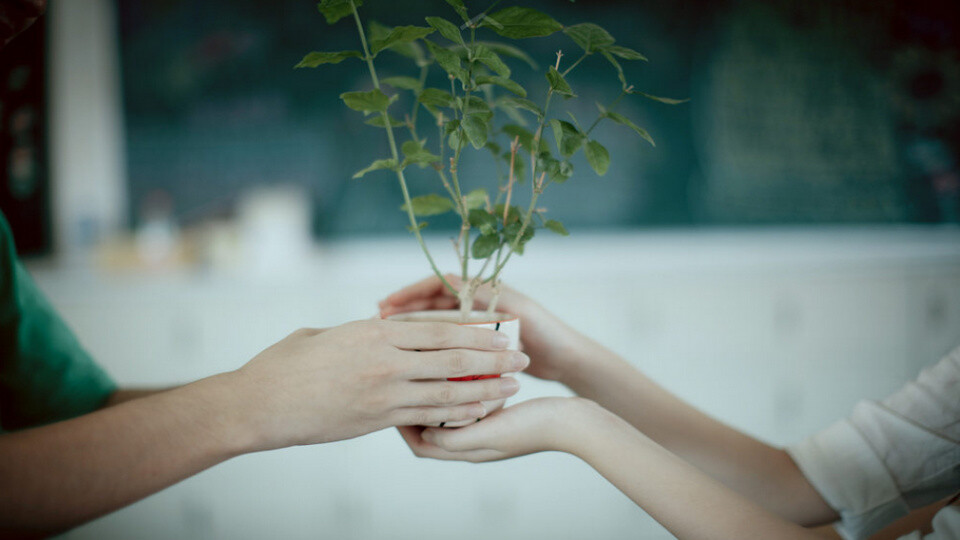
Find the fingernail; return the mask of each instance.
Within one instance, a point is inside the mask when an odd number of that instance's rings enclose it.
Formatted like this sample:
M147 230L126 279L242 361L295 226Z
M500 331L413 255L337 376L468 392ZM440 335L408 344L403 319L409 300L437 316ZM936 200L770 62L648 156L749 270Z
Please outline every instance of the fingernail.
M510 343L510 339L507 335L501 332L497 332L497 333L493 340L493 348L503 349L508 347Z
M519 383L516 379L509 377L499 379L501 381L500 385L501 395L505 397L511 396L519 390Z
M519 352L515 352L512 356L511 361L512 369L515 371L520 371L524 369L529 365L530 361L528 356L523 353Z

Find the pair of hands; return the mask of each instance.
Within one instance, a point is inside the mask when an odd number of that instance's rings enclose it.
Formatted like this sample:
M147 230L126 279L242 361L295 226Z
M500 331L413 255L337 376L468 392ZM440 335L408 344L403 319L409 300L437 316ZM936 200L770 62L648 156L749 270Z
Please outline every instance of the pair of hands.
M405 441L417 456L439 459L478 462L498 460L542 451L555 450L575 453L575 428L598 420L606 411L589 400L557 397L534 399L496 411L478 423L457 429L427 428L415 425L403 426L398 428ZM568 384L590 368L584 363L593 356L594 343L565 324L532 300L512 289L503 286L497 309L518 316L521 320L521 339L524 351L531 360L527 373L540 378ZM386 317L402 312L454 308L458 299L434 276L395 292L380 303L381 316ZM475 298L477 309L485 309L493 293L488 285L478 289ZM445 278L457 289L462 285L461 280L452 274Z
M238 435L243 450L254 451L348 439L391 426L433 424L482 418L487 412L480 402L507 398L517 392L520 384L512 377L448 383L447 378L467 375L520 372L530 363L527 355L506 349L509 341L504 334L490 330L440 323L422 323L369 320L353 322L329 329L300 329L264 351L238 370L221 376L229 400L218 408L232 414L232 424L240 427Z

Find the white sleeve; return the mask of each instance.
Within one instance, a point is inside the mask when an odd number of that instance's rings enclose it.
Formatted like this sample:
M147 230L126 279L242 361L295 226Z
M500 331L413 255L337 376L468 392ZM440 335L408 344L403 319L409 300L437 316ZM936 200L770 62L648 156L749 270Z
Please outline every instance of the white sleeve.
M802 472L830 506L840 514L841 522L836 529L847 539L865 538L913 509L928 505L960 490L960 347L935 365L922 371L918 378L882 402L865 401L858 404L850 417L787 449Z

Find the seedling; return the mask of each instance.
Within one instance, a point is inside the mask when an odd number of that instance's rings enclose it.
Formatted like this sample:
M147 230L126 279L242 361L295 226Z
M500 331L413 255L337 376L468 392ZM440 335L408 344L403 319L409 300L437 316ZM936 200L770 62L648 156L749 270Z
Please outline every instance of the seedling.
M368 117L365 123L385 130L391 155L377 159L353 176L357 179L375 171L393 171L400 185L409 226L437 277L459 298L462 321L468 320L477 287L490 283L495 295L487 310L494 311L504 268L514 254L522 255L527 244L541 228L567 237L568 231L559 220L545 218L546 211L536 204L547 187L565 182L575 174L570 159L581 149L594 173L603 176L610 166L610 155L605 147L590 136L605 119L629 128L653 147L654 141L647 131L614 110L625 96L637 95L670 105L686 101L659 97L636 90L626 79L621 61L648 61L640 52L615 44L615 38L592 22L565 26L545 13L527 7L509 7L493 11L500 0L481 12L472 14L462 0L445 0L461 22L457 24L441 17L425 17L426 26L385 27L376 23L363 24L358 10L363 0L322 0L317 6L329 25L351 17L358 31L360 50L309 53L294 67L311 68L357 58L367 64L373 90L341 93L344 104ZM557 95L567 101L578 98L566 78L581 62L599 56L611 65L619 81L620 94L607 105L597 104L597 117L585 128L572 113L550 114ZM527 89L513 79L503 57L513 58L537 70L536 61L521 47L524 39L563 34L579 51L571 63L561 48L544 72L548 85L542 105L529 99ZM458 234L452 240L464 286L457 292L444 277L422 237L423 217L455 212L461 222ZM468 191L458 172L462 154L470 149L486 152L498 167L497 184L491 192L483 186ZM412 166L433 170L443 191L411 197L404 174ZM387 61L411 63L416 76L378 77L375 61L387 51L398 54ZM412 93L412 108L400 118L395 117L399 92ZM526 208L513 204L514 192L527 182L531 195ZM429 73L441 69L449 85L442 88L426 86ZM420 134L425 124L421 109L431 114L435 139ZM549 125L556 148L546 142L544 132ZM471 270L471 259L480 265L478 270ZM499 38L521 41L517 45Z

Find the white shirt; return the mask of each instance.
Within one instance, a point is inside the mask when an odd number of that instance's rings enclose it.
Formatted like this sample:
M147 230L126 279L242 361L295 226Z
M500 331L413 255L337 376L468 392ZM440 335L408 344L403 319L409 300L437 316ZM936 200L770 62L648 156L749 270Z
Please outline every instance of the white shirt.
M923 370L918 378L881 402L863 401L856 405L851 416L787 449L799 468L824 499L842 518L836 529L845 539L863 539L876 532L913 509L928 505L960 491L960 346L936 364ZM938 512L933 521L934 532L924 537L917 533L901 537L905 539L960 539L960 508L949 506Z

